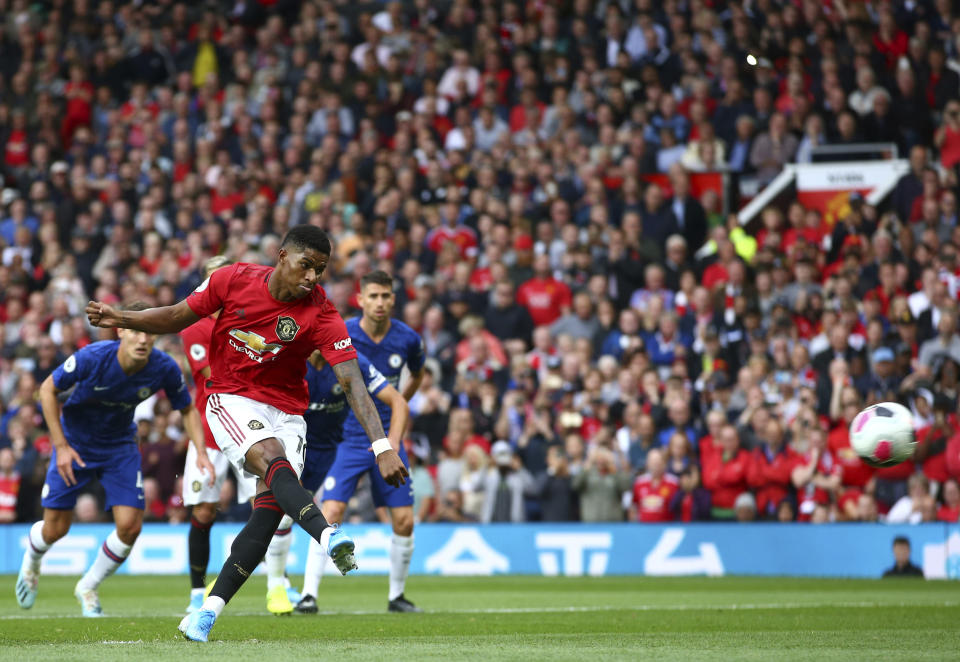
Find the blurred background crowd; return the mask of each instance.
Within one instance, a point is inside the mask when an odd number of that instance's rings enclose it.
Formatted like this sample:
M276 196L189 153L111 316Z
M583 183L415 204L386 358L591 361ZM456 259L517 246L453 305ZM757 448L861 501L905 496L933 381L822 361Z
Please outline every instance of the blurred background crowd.
M98 0L0 1L0 521L35 521L50 449L37 399L38 384L73 351L108 334L89 328L82 312L87 299L173 304L200 282L199 265L212 254L272 265L283 233L296 224L312 223L330 232L336 250L323 287L345 317L355 314L358 280L378 267L396 275L397 316L422 333L429 358L425 383L410 403L415 422L408 436L420 521L686 521L708 519L957 521L960 509L958 277L957 164L960 160L960 12L955 1L869 2L846 0L581 0L348 2L343 0L151 1ZM809 161L816 146L894 142L912 168L877 207L855 196L834 221L795 202L767 208L755 228L738 223L736 188L692 194L690 173L715 172L763 186L787 163ZM177 414L159 397L138 409L148 520L184 521L179 481L186 442ZM920 443L913 461L878 471L863 464L849 448L848 423L865 403L898 399L913 410ZM81 522L103 518L95 490L76 506ZM221 518L244 519L227 482ZM376 517L362 495L351 505L355 520ZM157 346L183 360L178 339L164 336Z

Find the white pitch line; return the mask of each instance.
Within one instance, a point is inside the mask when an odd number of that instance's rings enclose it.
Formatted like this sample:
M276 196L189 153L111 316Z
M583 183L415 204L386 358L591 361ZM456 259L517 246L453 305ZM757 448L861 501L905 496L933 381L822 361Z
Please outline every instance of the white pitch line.
M773 603L742 603L707 605L636 605L620 606L606 605L592 606L505 608L426 610L426 614L472 614L483 615L539 613L580 613L622 611L651 612L662 611L738 611L811 609L831 607L848 608L952 607L960 607L960 601L911 602L907 601L893 602L849 601L845 602L795 602ZM0 620L60 619L84 618L78 615L24 614L0 616ZM381 610L325 610L317 613L326 616L365 616L372 615L381 616L385 613ZM225 616L267 616L266 611L226 611ZM107 614L105 618L131 618L154 617L159 615L142 613L111 616ZM164 618L183 618L183 613L167 613ZM140 643L136 642L117 642L122 643Z

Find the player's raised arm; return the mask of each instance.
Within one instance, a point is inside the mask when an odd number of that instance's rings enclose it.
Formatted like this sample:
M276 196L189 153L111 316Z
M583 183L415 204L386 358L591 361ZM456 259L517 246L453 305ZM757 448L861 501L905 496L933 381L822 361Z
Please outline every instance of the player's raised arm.
M87 317L93 326L105 328L127 328L158 335L176 333L196 322L200 317L188 304L185 299L177 304L138 311L121 311L105 303L94 301L89 302L86 307Z
M353 358L333 365L333 370L356 417L371 440L379 469L386 482L393 486L405 484L408 473L396 450L385 436L378 412L367 390L357 359Z
M118 310L102 302L90 301L85 309L91 325L107 328L127 328L158 335L162 334L177 333L204 317L223 308L224 298L229 291L231 280L239 265L233 265L216 270L207 278L185 299L174 305L147 309L140 311Z

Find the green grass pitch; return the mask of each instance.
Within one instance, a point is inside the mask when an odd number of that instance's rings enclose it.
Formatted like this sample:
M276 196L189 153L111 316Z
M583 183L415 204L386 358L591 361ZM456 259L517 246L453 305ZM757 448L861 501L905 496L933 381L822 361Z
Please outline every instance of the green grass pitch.
M631 577L581 578L506 577L472 578L412 577L407 594L428 612L420 615L386 613L386 577L326 577L321 587L320 615L273 617L265 612L265 579L255 576L225 610L206 645L185 641L176 628L187 601L188 583L186 577L122 576L109 578L101 588L101 601L107 618L82 619L71 592L76 578L42 577L37 603L29 612L18 609L13 594L14 576L4 576L0 610L0 660L20 662L35 660L104 661L218 660L267 662L273 660L417 660L515 660L530 661L685 660L960 660L960 583L905 580L820 580L773 578L653 578Z

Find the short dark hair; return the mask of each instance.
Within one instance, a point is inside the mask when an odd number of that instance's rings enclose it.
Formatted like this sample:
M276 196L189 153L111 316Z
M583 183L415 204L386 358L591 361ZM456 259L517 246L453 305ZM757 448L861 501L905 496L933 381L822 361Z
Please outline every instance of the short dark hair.
M288 231L281 244L281 248L285 248L291 246L301 250L306 249L311 249L325 255L330 255L332 251L331 242L329 237L325 231L315 226L309 225L298 225Z
M360 283L361 289L370 284L375 284L387 287L393 289L393 277L384 271L382 270L375 270L362 277Z
M145 302L141 300L136 300L122 305L118 308L122 311L143 311L152 307Z
M895 537L893 541L893 545L903 544L909 547L910 543L909 539L905 536L900 535Z

